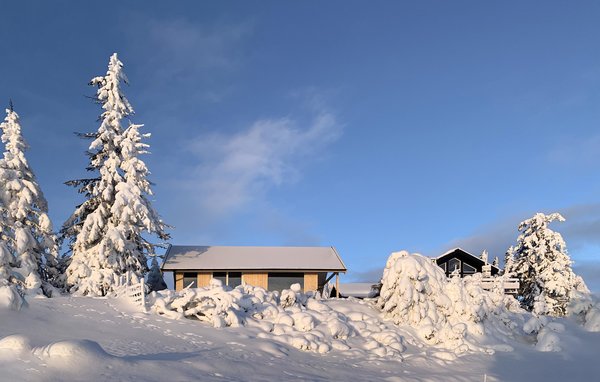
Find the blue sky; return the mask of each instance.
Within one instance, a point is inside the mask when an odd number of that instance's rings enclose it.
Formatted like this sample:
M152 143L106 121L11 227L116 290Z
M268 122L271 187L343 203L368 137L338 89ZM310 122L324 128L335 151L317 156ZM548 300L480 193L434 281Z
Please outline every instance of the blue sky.
M554 227L564 235L577 269L595 290L600 290L600 128L600 3L591 1L487 2L476 1L362 2L355 1L255 2L117 2L15 1L3 5L0 21L3 54L0 60L0 99L13 99L31 149L27 155L49 201L53 222L58 228L80 200L74 189L62 185L65 180L85 176L85 143L71 133L96 130L99 110L86 96L94 94L87 81L105 72L110 53L118 52L131 82L125 91L136 112L133 122L143 123L151 134L151 155L146 160L155 183L155 208L173 228L173 243L224 245L336 245L350 270L346 280L376 279L390 252L403 249L433 256L458 245L477 254L485 248L498 257L516 240L518 223L536 212L562 212L568 221Z

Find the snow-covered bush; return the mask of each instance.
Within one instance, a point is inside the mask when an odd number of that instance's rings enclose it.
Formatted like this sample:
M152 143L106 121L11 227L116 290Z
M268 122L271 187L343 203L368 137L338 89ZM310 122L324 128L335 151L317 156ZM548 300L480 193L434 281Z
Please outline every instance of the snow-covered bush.
M301 350L323 353L333 350L342 351L359 351L375 357L399 357L404 348L402 336L381 322L376 311L369 305L364 305L364 309L369 313L354 311L344 312L332 309L318 294L303 293L299 284L292 285L290 289L279 292L271 292L259 287L242 285L233 289L223 286L221 282L213 279L208 287L182 290L178 292L170 291L153 292L150 297L151 311L174 319L193 318L207 323L215 327L235 326L246 326L260 329L259 337L267 337L286 344ZM343 303L345 302L331 299L330 303ZM356 306L363 308L364 302L357 302Z
M470 348L475 348L473 344L465 342L468 335L479 336L484 335L486 328L493 327L487 321L492 321L496 326L511 329L510 309L514 304L512 298L499 293L487 292L480 287L480 275L462 278L458 277L452 278L448 281L442 269L430 259L419 254L411 254L407 251L395 252L389 257L383 275L381 293L376 305L382 310L384 317L391 320L398 325L407 325L415 329L421 338L431 343L458 347L465 344Z
M571 267L572 262L568 255L565 242L560 234L548 228L549 223L556 221L561 222L565 220L560 214L556 213L548 215L537 213L530 219L521 222L518 228L521 233L518 238L516 246L510 248L507 253L506 273L520 279L520 285L519 294L523 307L539 315L565 316L573 292L590 293L582 279L574 274Z
M572 316L580 322L586 330L593 332L600 332L600 303L595 301L593 296L587 292L574 291L571 295L571 300L567 311L568 315Z
M23 297L16 286L13 284L9 284L6 282L0 284L0 308L4 307L13 310L20 310L26 303Z

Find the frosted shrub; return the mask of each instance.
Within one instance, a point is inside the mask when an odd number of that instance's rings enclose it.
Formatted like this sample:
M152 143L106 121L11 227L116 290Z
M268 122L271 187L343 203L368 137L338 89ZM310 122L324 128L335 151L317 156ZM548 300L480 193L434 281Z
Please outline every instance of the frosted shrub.
M430 259L419 254L411 254L406 251L394 253L389 257L383 275L381 293L377 303L386 318L398 325L406 325L414 328L420 337L430 343L458 347L465 344L468 335L480 336L484 334L486 327L510 325L509 311L506 307L511 305L512 298L483 290L480 285L480 275L465 278L455 277L447 281L444 271ZM488 324L487 320L492 320L495 325ZM473 344L469 343L469 348L475 348Z
M556 221L562 222L566 220L558 213L547 215L538 212L530 219L521 222L518 228L521 233L518 238L516 246L510 248L507 253L507 260L506 273L519 278L520 282L519 294L524 308L539 315L563 316L567 315L567 309L574 291L585 293L590 293L582 279L572 272L572 261L568 255L566 245L561 235L547 227L551 222Z

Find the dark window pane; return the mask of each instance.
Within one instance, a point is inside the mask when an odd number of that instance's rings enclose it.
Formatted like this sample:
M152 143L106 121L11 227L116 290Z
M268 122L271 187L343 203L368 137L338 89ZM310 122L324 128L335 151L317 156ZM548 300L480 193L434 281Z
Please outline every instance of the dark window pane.
M226 272L213 272L212 278L222 281L222 285L226 285Z
M241 272L229 272L229 281L228 285L233 288L237 287L237 286L241 285Z
M189 287L192 288L197 288L197 273L184 273L183 286L185 288Z
M292 284L298 283L304 289L304 273L268 273L268 289L272 291L276 290L280 291L284 289L289 289Z
M456 259L457 258L453 258L448 261L448 272L451 273L456 270L458 270L460 273L460 260Z
M466 274L471 274L476 273L476 268L473 267L468 264L467 264L463 262L463 273Z

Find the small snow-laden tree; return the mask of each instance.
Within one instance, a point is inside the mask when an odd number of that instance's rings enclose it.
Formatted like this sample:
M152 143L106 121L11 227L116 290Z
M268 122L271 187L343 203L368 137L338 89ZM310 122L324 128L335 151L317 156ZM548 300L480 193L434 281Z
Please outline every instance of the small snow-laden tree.
M167 289L167 286L165 282L157 259L159 257L156 255L152 256L150 271L148 275L147 284L151 291L158 291Z
M78 294L103 296L113 290L123 268L121 253L115 244L120 236L112 219L112 207L115 201L116 186L124 180L119 170L121 162L120 147L122 128L122 120L133 113L133 109L121 90L121 83L128 81L122 69L123 65L114 53L110 58L106 76L92 78L90 85L97 86L96 99L102 106L103 111L100 117L100 125L96 133L81 134L83 138L93 139L88 152L90 162L87 168L95 177L67 182L67 184L78 188L78 192L84 195L86 199L74 212L64 224L61 231L61 239L68 241L71 258L65 272L65 281L69 290Z
M480 258L485 264L489 264L488 263L489 254L487 250L483 250L480 256Z
M506 273L519 278L520 282L519 294L523 307L540 315L565 316L574 290L587 290L582 279L577 277L571 269L572 261L568 255L566 245L561 235L548 227L549 223L556 221L561 222L565 220L558 212L548 215L537 213L531 218L520 223L518 228L521 233L518 237L517 244L509 249L507 261L514 257L513 262L507 264Z
M493 260L493 261L492 265L497 268L499 268L500 264L499 263L499 259L496 255Z
M3 233L7 238L8 249L14 256L14 271L21 275L27 293L34 294L42 294L42 286L48 294L53 285L58 286L57 258L58 248L49 217L47 202L25 157L25 152L28 147L22 136L20 123L18 114L14 111L12 106L6 110L6 118L0 125L2 132L2 141L5 145L5 151L3 157L0 161L0 180L3 190L4 222L10 226L4 229Z
M505 254L505 265L503 273L504 276L508 278L510 277L514 277L514 265L515 255L515 247L511 246L512 247L509 247Z

